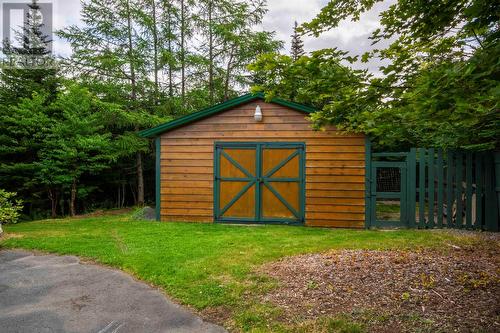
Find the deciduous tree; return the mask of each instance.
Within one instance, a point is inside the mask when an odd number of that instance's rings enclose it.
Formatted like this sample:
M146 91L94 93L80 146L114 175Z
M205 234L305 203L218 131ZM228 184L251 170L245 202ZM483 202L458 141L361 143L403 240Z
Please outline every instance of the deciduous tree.
M356 72L358 85L340 95L333 82L310 89L311 96L320 96L324 103L320 111L312 117L318 126L329 122L348 130L369 133L381 147L403 150L409 146L426 146L460 148L479 150L495 148L500 135L499 116L500 97L499 93L500 67L498 62L500 33L498 15L500 8L499 3L483 0L421 1L399 0L381 14L381 28L374 31L371 37L375 45L384 40L391 44L387 47L364 54L360 59L365 62L375 58L385 59L389 64L380 68L383 77L372 77ZM334 28L344 19L359 20L362 13L370 10L377 1L330 0L314 19L298 28L301 32L319 36L324 32ZM271 79L257 89L271 90L274 94L290 95L290 91L272 91L276 84ZM293 99L300 98L303 87L295 86ZM301 71L286 78L292 82L300 79ZM358 55L350 56L345 55L344 62L358 60ZM266 68L262 60L258 68Z

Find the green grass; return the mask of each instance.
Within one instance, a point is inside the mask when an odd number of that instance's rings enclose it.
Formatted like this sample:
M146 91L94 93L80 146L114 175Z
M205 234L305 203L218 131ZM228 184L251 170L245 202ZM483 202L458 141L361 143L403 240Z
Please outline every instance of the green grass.
M409 230L386 231L342 230L279 226L244 226L212 224L165 223L134 221L128 216L106 216L96 218L49 220L5 226L6 237L0 241L0 248L16 248L33 249L62 254L72 254L124 270L143 280L160 287L181 303L200 310L210 307L223 307L232 313L226 325L245 331L284 331L297 329L275 324L280 315L278 309L259 303L258 296L275 286L276 282L255 272L260 265L286 256L337 249L397 249L423 247L441 247L444 243L458 241L457 236L446 232ZM325 321L331 326L336 321Z
M400 212L400 206L399 202L390 203L382 202L381 203L380 201L376 203L376 211L380 213L395 213L399 214Z

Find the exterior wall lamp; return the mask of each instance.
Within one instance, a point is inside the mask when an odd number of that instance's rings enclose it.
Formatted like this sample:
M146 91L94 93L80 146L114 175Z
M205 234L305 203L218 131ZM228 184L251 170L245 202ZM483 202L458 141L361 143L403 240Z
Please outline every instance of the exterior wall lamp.
M260 122L263 120L263 116L262 111L260 105L256 105L258 106L256 107L254 117L255 121Z

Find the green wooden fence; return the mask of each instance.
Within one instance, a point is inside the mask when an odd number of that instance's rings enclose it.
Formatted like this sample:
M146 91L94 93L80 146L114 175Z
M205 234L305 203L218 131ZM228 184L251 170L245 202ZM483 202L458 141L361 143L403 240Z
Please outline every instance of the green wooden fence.
M370 187L367 203L367 227L448 228L459 228L498 231L499 227L498 205L495 182L493 154L489 152L444 151L440 149L413 148L409 152L397 153L372 153L367 168L367 183ZM386 209L396 204L400 211L398 216L384 219L379 217L378 210ZM385 192L384 185L388 181L383 176L392 173L384 172L384 169L398 169L393 180L392 193Z

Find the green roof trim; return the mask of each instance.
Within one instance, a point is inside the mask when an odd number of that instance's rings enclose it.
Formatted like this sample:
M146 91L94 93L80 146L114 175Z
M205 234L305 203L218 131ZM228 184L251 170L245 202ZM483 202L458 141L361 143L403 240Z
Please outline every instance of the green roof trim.
M258 93L249 93L213 106L190 114L160 125L150 129L144 130L139 132L139 136L147 138L154 137L171 130L185 125L195 121L200 120L235 107L258 99L265 100L265 95L260 92ZM274 98L269 101L307 114L315 112L315 109L304 105L288 101L278 98Z

